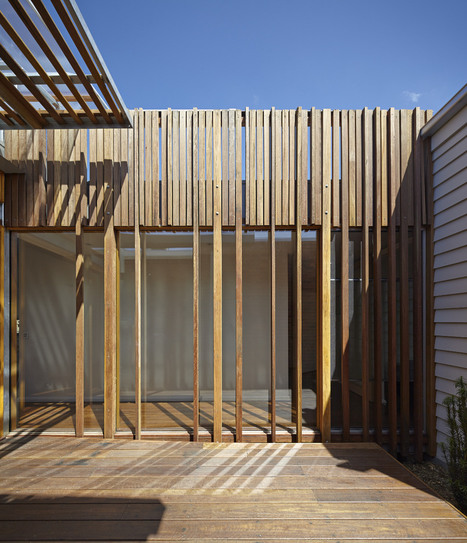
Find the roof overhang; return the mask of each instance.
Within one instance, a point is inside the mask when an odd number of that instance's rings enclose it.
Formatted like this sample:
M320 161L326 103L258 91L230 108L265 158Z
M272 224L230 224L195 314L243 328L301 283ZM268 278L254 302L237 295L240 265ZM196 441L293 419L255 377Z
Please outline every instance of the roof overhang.
M420 133L423 138L431 136L451 119L462 109L467 105L467 85L466 85L438 111L422 129Z
M74 0L0 0L0 89L0 129L95 128L132 127L131 117L120 95Z

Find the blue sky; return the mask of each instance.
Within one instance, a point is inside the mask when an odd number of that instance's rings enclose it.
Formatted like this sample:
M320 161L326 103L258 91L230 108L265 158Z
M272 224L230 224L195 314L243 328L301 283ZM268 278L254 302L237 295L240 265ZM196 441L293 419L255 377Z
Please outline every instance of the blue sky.
M382 107L438 109L467 82L467 0L375 0L371 1L347 0L248 0L76 0L128 108L259 108L282 108L311 107L341 109Z

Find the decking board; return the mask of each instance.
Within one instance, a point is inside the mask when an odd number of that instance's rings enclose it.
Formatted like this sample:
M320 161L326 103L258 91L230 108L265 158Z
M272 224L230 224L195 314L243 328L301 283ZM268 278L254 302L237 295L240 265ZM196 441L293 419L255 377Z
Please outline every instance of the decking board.
M24 434L0 440L0 540L41 541L152 541L196 540L201 541L316 541L322 542L353 541L413 541L417 543L431 543L443 541L467 541L467 520L454 508L439 498L399 463L376 444L256 444L240 443L226 444L84 439L36 436Z

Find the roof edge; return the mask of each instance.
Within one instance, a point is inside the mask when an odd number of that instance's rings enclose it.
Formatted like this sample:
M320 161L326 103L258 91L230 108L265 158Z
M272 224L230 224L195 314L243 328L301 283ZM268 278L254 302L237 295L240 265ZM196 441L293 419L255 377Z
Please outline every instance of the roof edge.
M420 135L424 138L431 136L450 120L462 109L467 105L467 83L463 88L456 93L424 126L421 130Z

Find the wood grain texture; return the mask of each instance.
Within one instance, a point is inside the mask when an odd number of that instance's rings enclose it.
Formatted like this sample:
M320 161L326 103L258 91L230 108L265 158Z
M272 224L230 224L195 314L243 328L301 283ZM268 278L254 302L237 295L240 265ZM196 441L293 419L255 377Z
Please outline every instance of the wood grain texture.
M200 247L199 224L198 156L198 112L195 107L192 117L193 122L192 129L193 152L192 157L193 164L191 185L192 189L193 241L193 441L198 441L199 423L199 289L200 267Z
M242 210L243 206L242 187L242 118L240 109L235 111L235 148L236 152L235 171L235 265L236 287L235 295L236 343L236 373L235 396L235 416L236 438L236 442L242 442L243 437L242 433L243 423L243 276L242 259L243 255L242 250Z

